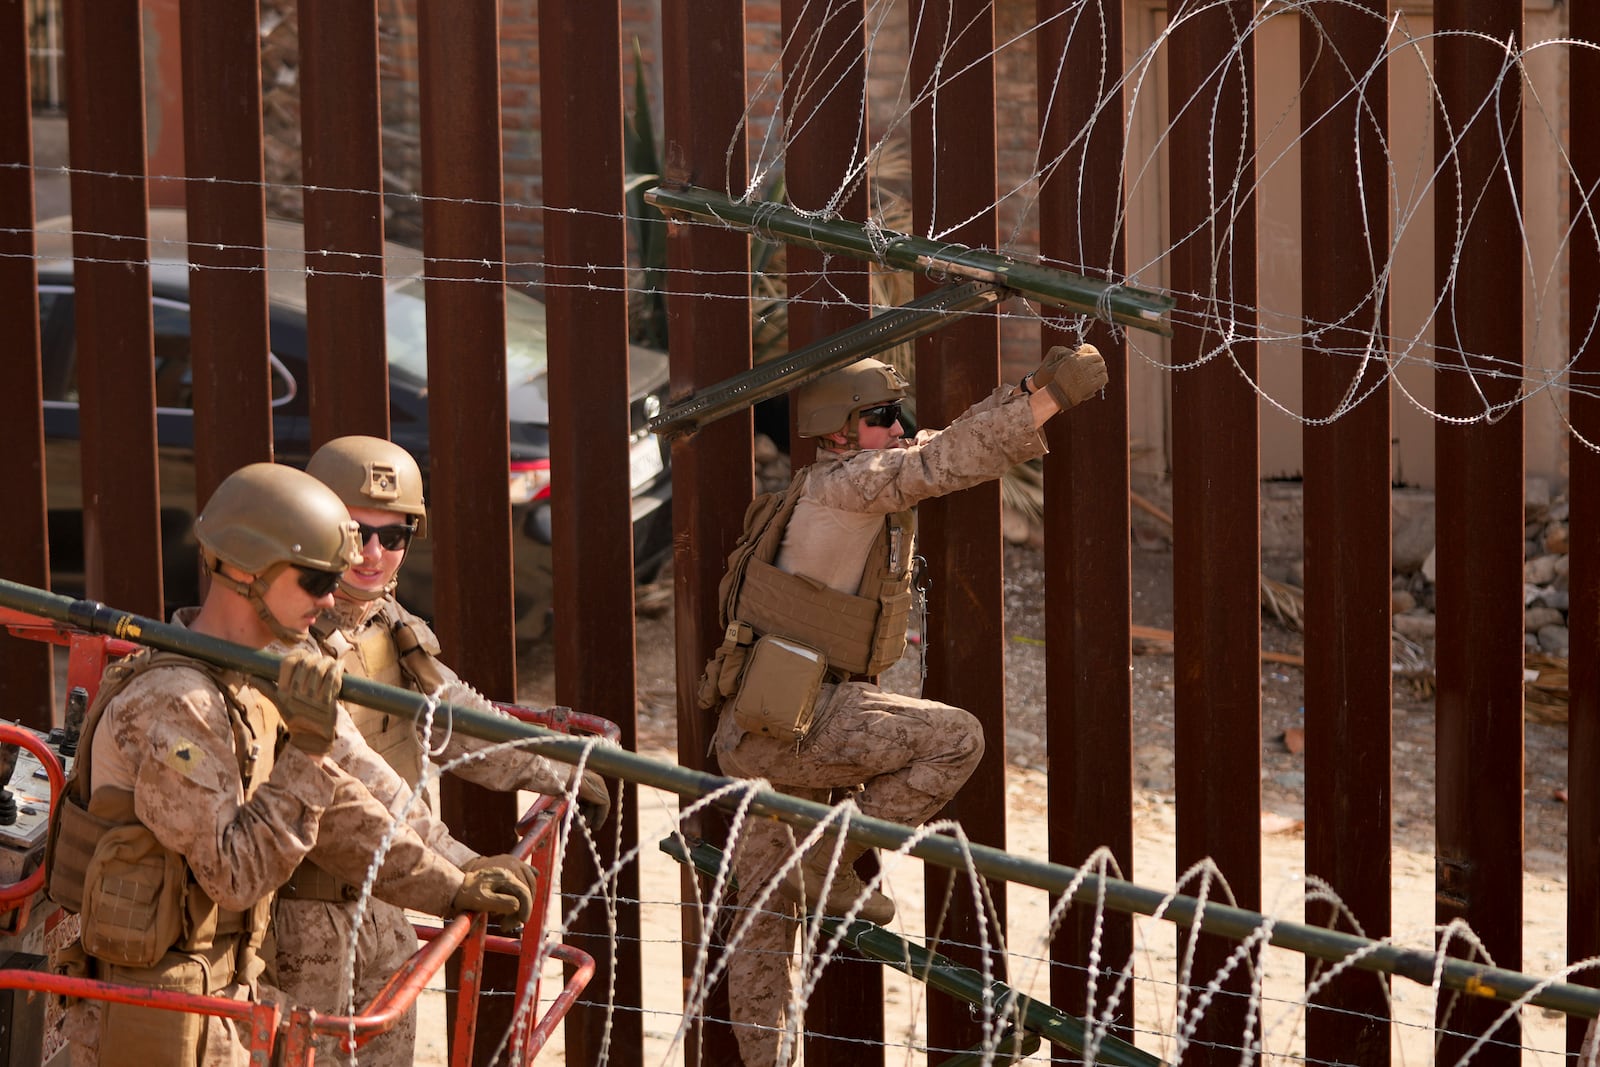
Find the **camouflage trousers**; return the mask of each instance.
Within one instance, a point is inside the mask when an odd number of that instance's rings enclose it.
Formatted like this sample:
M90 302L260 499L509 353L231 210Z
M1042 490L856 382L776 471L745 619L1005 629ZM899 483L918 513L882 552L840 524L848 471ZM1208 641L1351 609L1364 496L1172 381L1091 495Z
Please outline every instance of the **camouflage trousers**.
M276 941L274 965L269 977L288 1003L312 1007L322 1013L345 1015L350 1002L346 975L356 903L279 899L275 905L273 929ZM403 910L375 899L368 900L356 941L353 1004L359 1013L418 948L417 937ZM413 1062L416 1033L416 1011L413 1006L391 1029L360 1048L353 1057L364 1067L408 1067ZM338 1038L319 1038L316 1045L317 1064L351 1063L352 1057L338 1052Z
M767 779L777 790L826 803L833 790L859 787L853 797L862 814L915 826L930 819L959 791L978 764L985 747L981 727L973 715L945 704L886 692L868 683L852 682L822 687L814 726L800 745L742 731L725 705L714 742L721 769L731 776ZM730 1011L746 1067L764 1067L793 1061L804 1022L793 1009L793 948L798 927L798 909L771 893L758 913L748 912L792 854L797 842L788 825L765 820L746 823L732 858L739 888L733 931L737 939L729 956Z

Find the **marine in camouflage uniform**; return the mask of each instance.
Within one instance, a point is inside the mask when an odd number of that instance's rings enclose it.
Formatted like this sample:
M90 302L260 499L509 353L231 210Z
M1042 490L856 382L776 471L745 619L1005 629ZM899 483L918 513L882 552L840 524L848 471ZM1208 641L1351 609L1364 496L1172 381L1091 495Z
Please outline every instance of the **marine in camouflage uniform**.
M393 833L396 843L379 879L435 894L442 910L469 906L509 912L530 896L500 893L507 875L471 880L400 826L364 786L327 759L341 671L328 656L298 652L285 656L276 688L184 657L147 653L110 669L88 719L73 782L87 794L87 813L99 822L89 837L63 819L49 874L52 895L76 878L73 895L81 900L83 971L104 980L243 999L262 995L258 955L273 891L320 842L374 843ZM356 551L353 525L336 497L304 473L271 464L253 464L220 484L195 527L213 579L204 606L178 620L196 631L258 649L301 638ZM71 1006L66 1027L75 1063L158 1065L247 1064L246 1039L229 1020L84 1000ZM72 876L69 844L93 857ZM355 850L341 847L338 868L355 871Z
M332 608L324 612L314 631L319 647L353 674L498 714L494 707L438 659L439 643L430 629L393 599L397 575L412 537L427 533L420 468L406 450L380 438L349 435L326 443L313 457L306 469L340 496L358 524L361 557L343 577ZM350 880L331 875L314 852L279 894L275 910L275 983L294 1001L327 1012L343 1012L349 1002L345 951L359 916ZM342 715L332 757L397 812L403 809L433 846L465 870L490 861L448 835L424 801L410 802L427 758L421 723L353 704ZM528 750L502 747L452 731L440 720L431 740L447 735L440 762L479 753L454 769L462 778L496 791L566 792L573 769ZM361 916L353 971L355 1005L366 1004L419 946L404 908L433 911L418 899L380 889ZM360 1049L359 1062L380 1067L409 1064L414 1054L416 1015L413 1008L395 1028ZM597 810L609 803L603 780L588 771L580 787L580 799ZM331 1040L319 1044L319 1062L342 1060Z
M822 438L816 462L798 475L787 500L792 506L774 562L777 570L833 591L834 600L768 583L764 602L746 569L742 587L724 602L732 643L769 632L827 650L830 669L813 703L811 724L802 737L749 731L736 717L733 698L723 702L713 746L726 774L765 779L782 791L827 803L835 790L850 789L862 814L914 826L932 817L956 794L978 764L985 747L980 722L968 712L938 702L884 692L874 676L903 653L913 555L911 509L919 502L998 478L1010 467L1047 451L1039 427L1054 413L1093 395L1106 381L1103 359L1090 345L1073 352L1056 348L1017 390L1003 387L939 431L922 431L906 442L898 413L907 385L890 366L867 358L801 389L797 403L801 435ZM864 885L852 867L866 849L846 840L835 866L833 836L813 846L776 886L763 914L739 916L744 931L729 959L730 1007L744 1062L752 1067L790 1062L797 1051L799 1022L792 1010L792 951L801 906L886 923L894 914L893 901ZM740 909L752 907L797 847L791 827L771 820L750 820L737 843L733 859ZM833 618L864 603L871 632L864 649L843 648ZM750 634L735 636L735 621L754 621ZM714 659L707 682L724 670ZM738 654L726 641L719 658Z

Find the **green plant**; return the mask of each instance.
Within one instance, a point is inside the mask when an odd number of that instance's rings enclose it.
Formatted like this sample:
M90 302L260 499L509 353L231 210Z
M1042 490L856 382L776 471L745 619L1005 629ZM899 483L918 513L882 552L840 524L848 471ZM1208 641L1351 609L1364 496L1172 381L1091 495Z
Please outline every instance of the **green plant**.
M630 285L630 292L636 294L630 302L630 336L633 341L662 350L667 349L668 335L665 289L667 221L661 212L645 201L645 194L660 182L660 167L645 68L639 41L634 40L635 98L633 112L625 123L625 202L632 253L641 276L637 285Z

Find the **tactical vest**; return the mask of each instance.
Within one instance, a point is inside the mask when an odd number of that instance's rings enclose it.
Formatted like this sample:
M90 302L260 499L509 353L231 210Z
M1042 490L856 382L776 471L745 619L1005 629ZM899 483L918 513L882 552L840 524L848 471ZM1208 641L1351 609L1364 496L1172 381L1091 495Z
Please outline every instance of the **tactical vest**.
M113 787L93 788L91 760L95 732L109 703L140 675L163 667L184 666L212 680L227 706L245 799L270 775L283 718L267 699L250 702L255 714L230 691L215 667L177 654L145 652L109 667L84 721L76 760L59 802L51 812L47 848L47 893L68 911L81 913L84 949L103 963L134 968L154 967L169 951L215 959L231 940L237 947L232 970L254 979L255 957L268 925L271 895L242 912L220 908L197 882L183 857L162 845L136 817L133 792Z
M744 659L740 650L767 633L790 638L822 652L834 677L874 676L893 665L903 655L912 600L914 511L889 514L870 547L859 586L854 594L839 592L814 579L782 571L774 562L810 471L798 475L785 492L758 495L747 510L743 532L730 557L727 571L719 587L720 619L726 638L708 667L700 696L703 708L734 693Z
M315 630L324 651L337 656L346 672L381 683L430 694L443 682L433 658L439 651L437 640L422 622L406 617L393 600L389 598L353 639L347 631L337 631L343 641L333 642L334 633ZM414 789L423 774L424 754L418 730L413 720L353 703L344 705L368 744ZM357 901L361 891L308 860L302 862L278 894L284 900Z

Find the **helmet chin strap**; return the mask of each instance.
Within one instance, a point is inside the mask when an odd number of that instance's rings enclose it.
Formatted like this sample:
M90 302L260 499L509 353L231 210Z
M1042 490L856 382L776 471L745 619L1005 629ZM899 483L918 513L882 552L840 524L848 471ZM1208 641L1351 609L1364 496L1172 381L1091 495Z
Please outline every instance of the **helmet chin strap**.
M844 438L843 451L855 451L860 450L859 435L859 413L851 412L847 417L846 421L840 432Z
M385 598L391 594L397 586L398 580L397 574L383 587L377 590L361 588L352 584L346 579L341 578L338 588L340 594L347 597L351 600L365 604Z
M275 563L248 583L243 582L226 575L219 560L213 566L211 575L212 580L245 599L254 609L257 615L277 639L293 645L305 640L306 632L287 627L278 620L265 602L265 593L280 572L291 564L284 562Z

